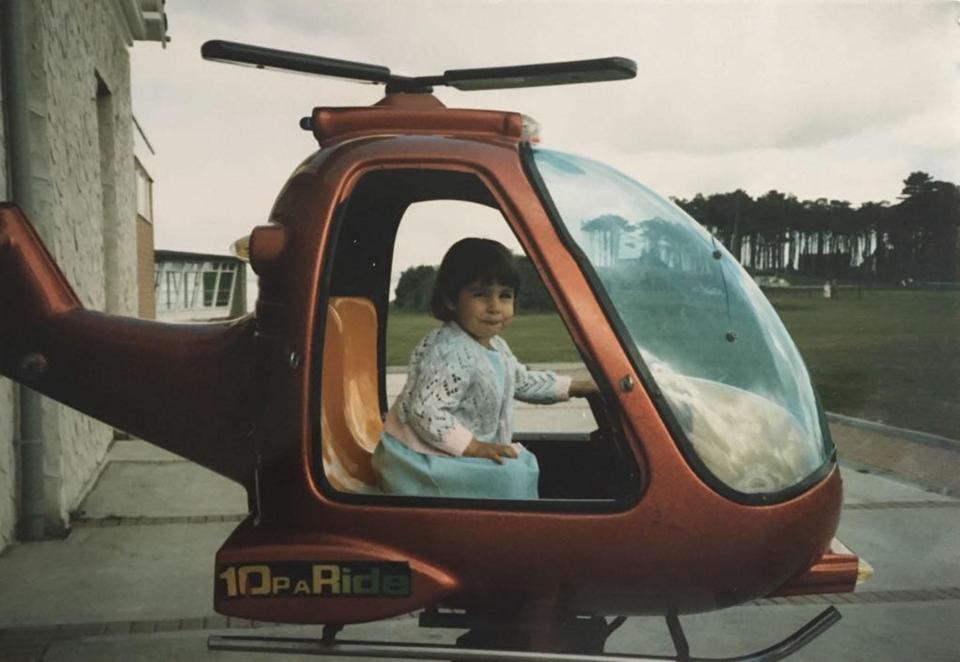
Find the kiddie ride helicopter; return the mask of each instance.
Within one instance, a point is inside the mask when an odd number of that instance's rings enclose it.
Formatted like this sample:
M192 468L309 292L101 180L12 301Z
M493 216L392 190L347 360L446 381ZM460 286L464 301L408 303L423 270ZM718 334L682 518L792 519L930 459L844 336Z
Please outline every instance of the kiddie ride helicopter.
M765 597L852 591L858 579L859 558L834 539L841 507L841 477L821 405L795 346L768 302L734 258L690 217L637 182L597 162L537 147L537 125L518 113L447 108L431 94L433 85L480 90L633 78L637 65L622 58L447 72L436 77L399 77L380 67L212 40L202 47L206 58L386 84L386 97L370 108L317 108L302 122L322 147L299 166L277 198L267 224L253 229L247 250L261 287L254 316L212 325L165 324L86 311L23 215L13 204L0 207L0 371L29 387L242 483L248 491L250 512L217 553L214 581L216 611L259 621L325 624L322 639L215 635L208 644L215 649L424 659L577 660L640 659L602 654L606 638L629 615L665 615L677 656L643 659L692 659L677 615L712 610ZM601 392L590 400L596 431L519 435L541 466L540 500L500 501L389 496L379 493L369 464L386 410L384 352L393 243L400 220L411 203L441 199L470 201L500 210L537 271ZM343 625L381 619L421 609L420 625L469 629L454 646L337 640ZM781 643L741 659L779 659L798 649L840 618L832 606Z

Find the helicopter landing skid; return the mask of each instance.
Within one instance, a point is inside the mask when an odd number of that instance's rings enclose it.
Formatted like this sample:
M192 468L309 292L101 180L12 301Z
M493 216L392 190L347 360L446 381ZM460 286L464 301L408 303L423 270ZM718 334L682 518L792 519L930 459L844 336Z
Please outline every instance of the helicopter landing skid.
M832 605L782 641L762 650L734 657L712 658L691 656L677 615L667 615L667 623L677 654L673 656L644 656L596 653L572 653L457 647L445 645L413 643L335 640L339 626L326 626L323 638L268 637L239 635L213 635L208 638L208 650L308 655L332 657L358 657L427 660L522 662L666 662L770 662L786 658L810 642L840 620L841 614ZM609 628L611 633L618 625L616 618Z

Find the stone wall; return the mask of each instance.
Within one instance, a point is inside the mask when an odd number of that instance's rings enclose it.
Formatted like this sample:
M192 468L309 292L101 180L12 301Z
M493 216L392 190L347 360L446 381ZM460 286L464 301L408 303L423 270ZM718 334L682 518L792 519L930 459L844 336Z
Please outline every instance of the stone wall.
M17 517L17 501L18 487L16 465L16 454L14 445L16 412L13 384L8 380L0 377L0 551L13 540ZM6 194L0 186L0 199L5 199Z
M0 377L0 551L13 540L17 509L16 505L17 485L16 456L14 444L16 413L13 383L8 380ZM5 132L5 122L3 114L3 90L0 84L0 201L9 199L6 165L7 160Z
M136 316L136 212L129 60L118 5L110 0L75 2L40 0L29 4L30 65L29 100L33 114L32 140L37 211L33 223L86 308ZM76 508L99 471L113 435L110 427L45 399L43 424L48 525L54 530L68 525L70 511Z

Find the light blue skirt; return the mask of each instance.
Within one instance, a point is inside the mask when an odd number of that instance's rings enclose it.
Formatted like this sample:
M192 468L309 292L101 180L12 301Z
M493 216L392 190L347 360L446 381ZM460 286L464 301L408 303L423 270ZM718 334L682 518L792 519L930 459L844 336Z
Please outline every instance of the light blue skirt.
M372 465L379 478L380 488L387 494L436 497L530 500L538 498L539 467L535 456L524 448L516 459L505 458L502 465L485 458L457 457L424 454L414 451L387 433L382 433L379 444L372 458Z

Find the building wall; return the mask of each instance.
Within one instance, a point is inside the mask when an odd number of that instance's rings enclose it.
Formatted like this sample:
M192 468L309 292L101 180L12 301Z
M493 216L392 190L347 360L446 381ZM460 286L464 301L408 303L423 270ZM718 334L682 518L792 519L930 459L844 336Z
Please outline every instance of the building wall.
M17 509L17 485L16 454L14 446L16 411L13 383L0 376L0 551L13 540ZM6 164L7 159L6 152L5 123L3 112L3 90L0 84L0 200L9 200Z
M7 379L0 377L0 550L13 541L17 515L17 488L16 453L14 444L16 412L13 384ZM5 199L5 193L0 189L0 199Z
M29 4L29 101L33 114L32 141L37 209L32 221L85 307L126 315L137 315L136 270L136 222L129 62L117 3L110 0L71 2L40 0ZM97 475L112 439L111 428L64 406L45 399L43 424L48 525L52 530L68 525L70 511L76 508Z

